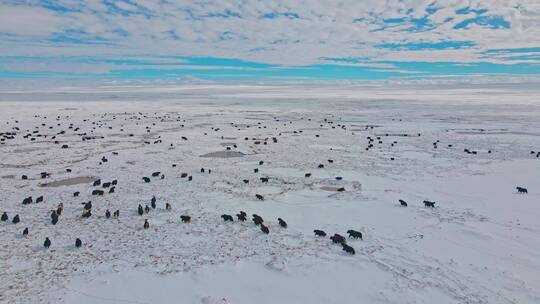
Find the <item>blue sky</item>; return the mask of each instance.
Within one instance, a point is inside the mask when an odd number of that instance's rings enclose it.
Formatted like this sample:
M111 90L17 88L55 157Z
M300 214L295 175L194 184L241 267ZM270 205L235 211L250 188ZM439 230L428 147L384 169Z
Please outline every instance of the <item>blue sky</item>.
M16 1L0 0L0 79L111 79L134 80L193 79L213 81L270 81L430 79L473 77L478 78L540 76L540 6L538 0L448 0L434 1L412 0L316 1L229 1L117 0L113 1L53 0Z

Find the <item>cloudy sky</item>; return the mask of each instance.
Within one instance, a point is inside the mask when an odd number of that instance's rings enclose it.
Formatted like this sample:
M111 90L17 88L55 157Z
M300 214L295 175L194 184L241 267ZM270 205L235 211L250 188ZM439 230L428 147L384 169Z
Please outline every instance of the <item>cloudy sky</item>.
M475 77L540 77L540 0L355 0L285 1L271 0L203 1L157 0L12 0L0 0L0 79L80 78L85 79L197 79L217 81L367 79L429 79Z

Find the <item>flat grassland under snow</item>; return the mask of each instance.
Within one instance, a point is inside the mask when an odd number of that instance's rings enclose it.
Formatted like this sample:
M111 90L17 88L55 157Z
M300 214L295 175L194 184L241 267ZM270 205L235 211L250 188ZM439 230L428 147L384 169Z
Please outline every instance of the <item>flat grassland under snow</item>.
M17 132L13 139L6 139L0 146L0 213L7 212L10 220L0 223L0 303L246 303L540 303L540 160L534 153L540 151L540 91L511 88L423 89L408 87L389 89L380 87L238 86L195 85L191 86L70 88L32 92L0 91L0 132ZM357 253L351 256L327 238L315 237L313 229L345 235L348 228L363 232L363 240L346 239ZM92 197L92 179L118 180L115 193ZM262 216L271 233L266 235L250 220L253 212ZM57 224L52 226L49 213L62 201L64 209ZM139 217L137 205L147 206L155 195L158 207ZM92 217L82 218L82 202L92 200ZM44 195L43 203L22 205L24 197ZM239 222L234 215L242 210L248 213L248 222ZM120 218L105 218L105 210L120 210ZM235 222L223 222L221 214L233 214ZM423 200L436 201L435 209L424 207ZM181 223L180 215L191 215L192 223ZM287 230L278 226L278 216L288 222ZM48 251L42 247L46 236L53 242ZM516 185L528 188L528 194L517 194ZM81 249L73 246L77 237L84 241ZM19 214L21 223L11 224L14 214ZM39 172L50 172L50 177L41 180ZM376 140L368 151L368 135ZM143 230L144 218L149 220L150 228ZM159 170L165 179L150 176ZM95 139L81 140L82 132ZM181 177L182 172L192 176L193 181ZM400 206L398 199L406 200L408 207ZM172 204L172 211L165 210L165 203ZM30 235L21 236L26 226ZM258 178L269 177L268 184ZM148 184L141 177L151 177Z

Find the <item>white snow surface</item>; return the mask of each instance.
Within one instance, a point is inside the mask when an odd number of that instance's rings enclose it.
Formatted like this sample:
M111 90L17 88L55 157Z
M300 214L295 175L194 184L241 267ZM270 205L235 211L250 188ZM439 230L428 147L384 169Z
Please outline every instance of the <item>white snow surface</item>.
M129 86L0 92L0 132L17 132L13 139L5 139L0 146L0 213L7 212L10 220L0 223L0 303L200 303L205 304L298 303L540 303L540 159L530 151L540 152L540 91L505 88L396 88L345 86L233 86L201 85L187 87ZM115 193L92 197L92 189L103 189L84 182L49 188L41 184L79 177L98 177L104 182L118 179ZM346 239L357 253L351 256L327 238L337 232L344 236L349 228L363 232L363 240ZM263 217L271 232L264 235L250 219L253 212ZM64 210L56 226L50 223L50 212L62 201ZM139 217L137 205L150 205L151 196L156 196L157 208ZM81 219L82 203L92 200L92 217ZM43 203L22 205L24 197L44 195ZM234 215L242 210L248 213L248 222L239 222ZM104 210L120 210L120 217L107 219ZM235 222L223 222L221 214L233 214ZM424 208L423 200L436 201L436 208ZM325 230L328 237L315 237L313 229ZM368 150L368 136L381 138ZM182 223L179 215L191 215L192 223ZM288 222L287 230L278 226L278 216ZM517 194L516 185L528 188L528 194ZM45 237L51 238L51 248L43 249ZM155 170L163 173L164 179L150 176ZM10 221L17 213L22 221L16 225ZM81 248L74 247L76 237L84 241ZM82 142L80 134L97 137ZM41 180L40 172L50 172L50 177ZM150 222L150 229L143 229L144 218ZM400 206L398 199L406 200L409 207ZM152 177L150 183L143 183L142 176ZM193 181L181 177L182 172L192 176ZM28 236L21 236L25 226L30 230ZM217 153L229 147L234 153ZM476 155L464 153L464 149L477 151ZM172 204L172 210L165 210L165 203ZM345 192L330 191L344 186ZM259 177L270 177L266 184Z

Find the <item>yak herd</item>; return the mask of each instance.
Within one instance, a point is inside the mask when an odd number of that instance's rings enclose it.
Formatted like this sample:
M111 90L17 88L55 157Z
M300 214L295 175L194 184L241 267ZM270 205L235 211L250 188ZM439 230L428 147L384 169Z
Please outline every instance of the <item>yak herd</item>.
M107 193L114 193L118 184L118 180L104 181L98 179L92 182L92 187L100 187L91 190L91 196L103 196ZM350 254L355 254L355 250L347 242L347 238L342 235L336 233L329 238L333 243L341 245L343 251ZM137 214L141 216L148 214L157 207L157 200L155 196L150 199L150 204L143 207L140 203L136 209ZM262 217L256 214L252 214L252 221L265 235L270 233L269 227ZM61 218L65 206L61 202L50 214L51 224L56 225ZM3 145L9 140L15 139L20 132L19 127L13 127L14 131L0 133L0 141ZM373 149L375 145L383 143L382 136L389 136L389 134L378 136L367 136L367 150ZM82 202L81 218L88 218L92 216L92 201ZM154 171L150 175L141 177L143 183L151 183L153 179L165 179L165 174L159 171ZM22 205L29 205L44 202L44 196L33 197L29 196L22 200ZM47 138L48 135L40 134L39 130L29 131L22 137L34 141L38 138ZM349 238L362 240L364 235L359 231L349 229L347 233ZM76 133L85 141L95 140L104 137L92 136L86 133ZM113 212L107 209L105 213L105 218L118 218L120 214L120 209ZM247 221L247 212L241 211L235 215L237 221L242 222ZM226 222L236 222L232 214L222 214L221 219ZM59 144L57 137L67 133L63 130L49 137L55 144ZM184 214L179 217L182 223L192 223L192 216ZM328 233L319 229L312 230L316 237L326 237ZM286 229L289 225L281 217L277 219L280 229ZM435 208L435 201L424 200L423 205L428 208ZM189 181L193 181L193 176L187 173L182 173L179 178L185 178ZM43 246L48 249L52 244L51 239L46 236ZM0 218L2 222L9 221L9 214L4 211ZM12 224L17 224L22 221L17 213L12 219ZM529 192L525 187L516 187L518 193L525 194ZM51 174L47 172L42 172L38 175L43 179L49 178ZM84 244L81 239L76 238L75 243L76 248L80 247ZM146 217L143 224L143 229L148 229L151 225ZM268 137L265 141L253 139L255 145L262 144L266 145ZM465 153L475 155L479 152L469 149L464 149ZM269 183L269 177L259 177L261 183ZM325 118L323 123L330 124L332 128L336 128L333 122ZM399 199L399 205L405 207L409 206L406 201ZM28 227L25 227L22 234L27 237L30 233ZM100 165L110 161L104 156L99 161ZM71 123L68 128L76 132L80 130ZM201 173L212 173L211 169L200 168ZM254 194L257 200L265 200L264 196L260 194ZM436 150L441 141L437 140L432 144ZM165 203L165 210L172 210L171 204ZM340 129L347 129L346 125L336 124ZM309 172L304 174L304 178L309 178L313 175ZM324 169L325 165L321 162L316 168ZM79 197L80 191L73 192L73 197ZM536 157L540 157L540 152L531 151ZM336 191L341 192L345 191L345 187L339 187ZM22 175L21 180L29 180L27 175ZM401 136L421 136L420 133L413 135L406 134ZM277 138L272 136L272 142L277 144ZM242 179L243 183L248 184L250 179ZM153 143L155 144L162 143L161 138ZM327 159L328 163L332 164L335 160ZM397 141L392 141L391 146L397 145ZM65 143L61 148L70 149ZM259 169L255 168L252 173L258 173ZM182 140L187 141L188 137L182 136ZM366 129L373 129L373 126L366 126ZM336 180L341 181L342 177L337 176ZM149 133L150 128L146 126L146 132ZM260 160L259 165L263 165L264 161ZM301 129L293 133L302 133ZM140 112L139 116L147 117ZM214 132L220 128L212 128ZM131 132L128 137L134 137ZM118 155L118 152L113 152L113 155ZM60 117L57 117L56 121L60 121ZM280 120L274 117L275 122ZM71 173L71 168L66 170ZM314 137L320 137L317 133ZM451 143L447 147L452 148ZM487 153L493 153L490 149ZM98 124L92 122L94 126ZM176 167L176 163L171 166ZM394 160L393 156L390 160Z

